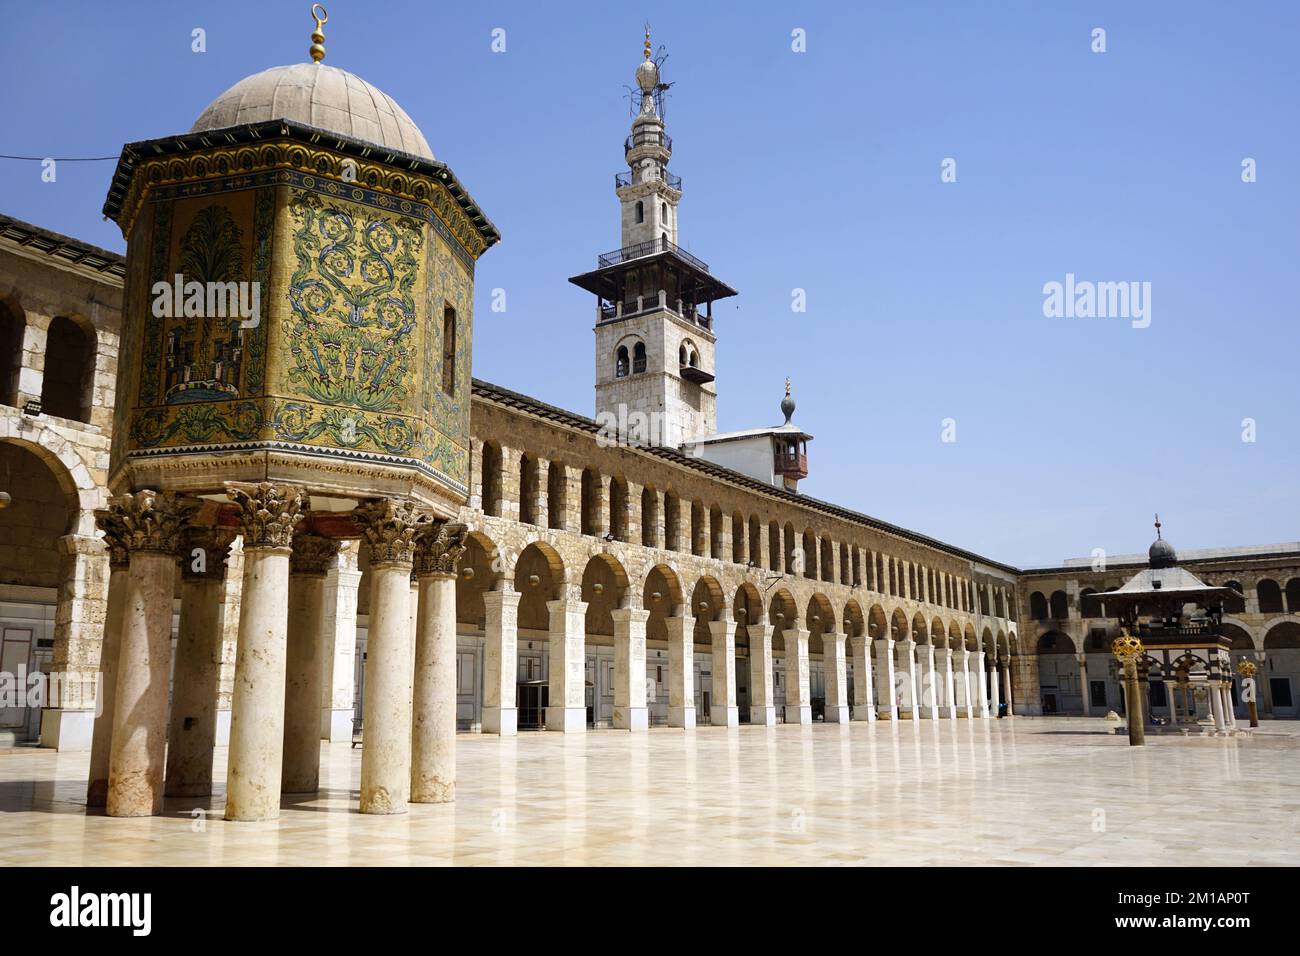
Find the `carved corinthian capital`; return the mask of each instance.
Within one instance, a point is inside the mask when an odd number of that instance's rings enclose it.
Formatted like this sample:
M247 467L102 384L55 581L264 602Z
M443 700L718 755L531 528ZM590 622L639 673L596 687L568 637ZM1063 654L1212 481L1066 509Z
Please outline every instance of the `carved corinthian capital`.
M324 576L339 552L341 543L336 540L309 534L299 534L294 537L290 563L291 573L298 575Z
M97 513L97 524L101 513L105 515L103 526L106 532L106 541L112 549L115 544L108 538L110 527L119 545L128 552L145 551L175 554L178 549L182 523L199 505L194 499L180 498L170 493L145 489L135 493L129 493L111 498L107 511Z
M227 497L239 506L245 550L260 548L287 549L291 547L294 528L309 508L306 491L298 486L262 482L255 484L226 482Z
M370 566L388 565L412 566L415 545L414 541L417 531L430 520L427 515L417 511L411 502L403 499L387 498L364 503L355 509L354 518L361 529L370 548Z
M181 577L186 580L209 579L220 580L225 577L226 565L235 536L233 531L216 527L188 525L183 529L181 537Z
M128 531L121 515L110 506L111 508L95 510L95 524L104 534L103 540L108 550L111 568L123 568L128 566L129 562Z
M456 573L456 563L466 548L467 525L441 521L432 522L421 528L417 536L417 548L415 560L415 574L419 576L436 574L451 575Z

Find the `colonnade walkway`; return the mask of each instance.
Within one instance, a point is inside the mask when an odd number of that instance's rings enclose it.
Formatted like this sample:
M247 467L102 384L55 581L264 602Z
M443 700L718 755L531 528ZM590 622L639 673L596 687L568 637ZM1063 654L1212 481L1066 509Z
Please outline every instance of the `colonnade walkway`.
M361 748L323 743L320 793L285 799L279 819L253 824L223 822L227 748L217 748L214 793L208 798L167 798L162 816L114 819L85 812L86 754L20 749L0 752L0 865L419 864L593 865L854 864L931 865L1293 865L1300 856L1300 834L1290 810L1300 778L1300 732L1287 724L1261 728L1252 739L1149 737L1146 748L1132 748L1104 719L1024 718L1005 720L891 722L652 730L638 735L605 730L582 734L459 735L458 799L452 804L414 805L401 817L364 815L357 811ZM1205 820L1232 838L1206 840Z

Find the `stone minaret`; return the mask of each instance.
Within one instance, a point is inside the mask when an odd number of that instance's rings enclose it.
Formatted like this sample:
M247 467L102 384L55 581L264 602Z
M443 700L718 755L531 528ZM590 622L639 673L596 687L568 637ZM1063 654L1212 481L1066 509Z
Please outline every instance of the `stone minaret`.
M642 103L624 147L628 171L615 176L621 216L621 248L598 257L598 269L569 280L597 296L596 339L596 416L601 422L614 424L633 443L675 446L716 432L715 333L711 312L711 302L737 293L712 276L707 265L678 246L678 204L682 196L682 179L667 171L672 147L659 111L660 71L652 57L648 30L643 57L634 74Z

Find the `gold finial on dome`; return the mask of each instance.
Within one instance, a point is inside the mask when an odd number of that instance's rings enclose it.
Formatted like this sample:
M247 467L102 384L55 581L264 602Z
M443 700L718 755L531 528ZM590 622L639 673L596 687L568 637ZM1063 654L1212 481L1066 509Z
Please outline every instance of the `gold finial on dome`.
M322 61L325 55L323 27L328 21L328 14L325 8L319 3L312 3L311 14L315 22L315 29L311 35L312 43L309 52L312 61L318 63Z
M647 61L651 59L652 55L652 49L650 35L650 26L648 22L645 25L644 57Z

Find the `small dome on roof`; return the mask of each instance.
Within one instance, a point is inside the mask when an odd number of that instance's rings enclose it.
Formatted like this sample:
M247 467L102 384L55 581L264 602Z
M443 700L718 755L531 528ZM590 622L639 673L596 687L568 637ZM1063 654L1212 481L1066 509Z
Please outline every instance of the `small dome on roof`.
M311 62L274 67L244 78L216 98L199 116L191 131L199 132L277 119L289 120L340 134L426 159L433 159L433 153L419 128L396 102L381 90L352 73L321 63Z
M1161 537L1161 525L1157 515L1155 525L1157 532L1157 539L1151 546L1149 550L1149 567L1154 569L1161 568L1168 568L1176 566L1177 560L1175 550L1171 543Z

